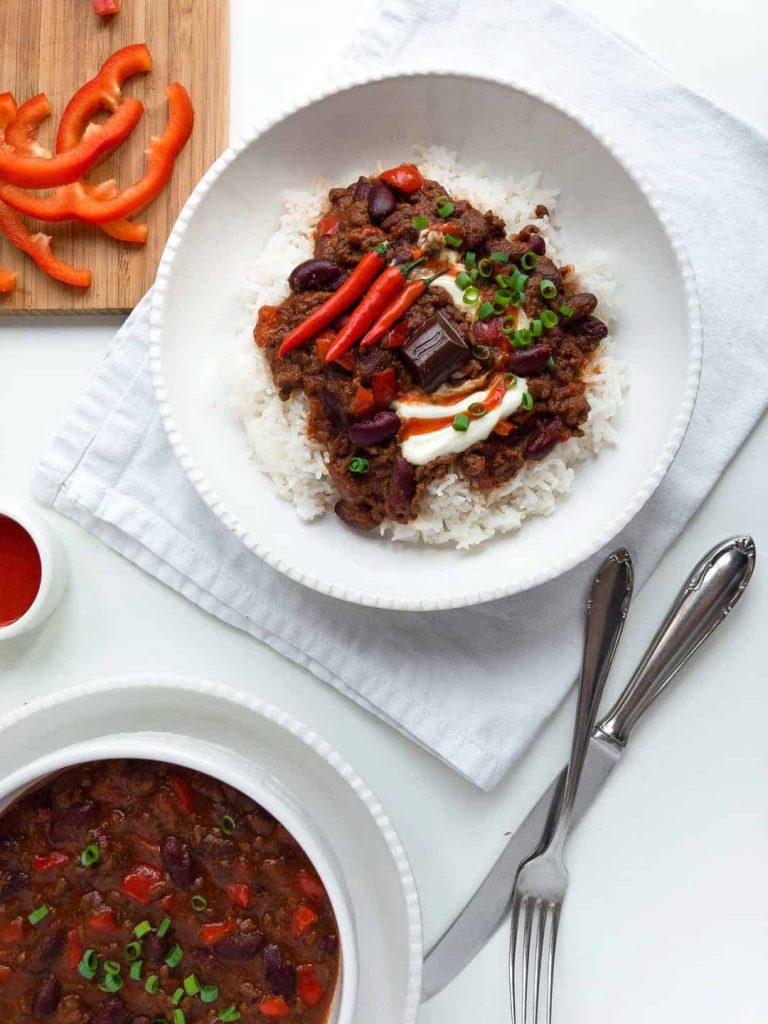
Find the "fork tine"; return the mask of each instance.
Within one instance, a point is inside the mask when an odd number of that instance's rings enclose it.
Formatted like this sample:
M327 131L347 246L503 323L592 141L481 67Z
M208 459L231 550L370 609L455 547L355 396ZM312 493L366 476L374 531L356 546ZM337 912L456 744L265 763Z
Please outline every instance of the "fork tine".
M525 903L524 943L522 969L522 987L523 991L522 1014L523 1024L527 1021L527 1012L529 1000L529 977L531 934L535 905L532 900L526 898Z
M551 1024L552 1018L554 966L558 928L561 908L561 904L555 901L552 906L549 947L548 981L547 1012L547 1023Z
M542 959L544 935L548 914L548 904L542 900L537 902L538 915L537 920L538 924L536 936L536 946L534 970L534 998L532 1024L538 1024L539 1018L539 1008L542 968Z
M517 1006L516 965L519 924L522 905L522 901L519 893L516 889L513 894L509 964L510 988L510 998L513 1024L517 1024L518 1019Z

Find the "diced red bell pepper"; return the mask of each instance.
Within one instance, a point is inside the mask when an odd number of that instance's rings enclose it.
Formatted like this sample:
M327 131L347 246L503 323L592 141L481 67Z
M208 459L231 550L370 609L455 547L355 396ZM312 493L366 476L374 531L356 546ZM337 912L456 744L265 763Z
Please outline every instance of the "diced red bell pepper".
M22 917L18 917L10 921L0 921L0 943L7 944L18 943L22 941L24 934L24 923Z
M379 176L380 180L402 192L409 195L418 191L424 185L424 180L418 168L413 164L406 163L384 171Z
M4 294L12 292L16 286L17 277L16 272L0 268L0 293Z
M51 237L42 233L31 234L19 214L0 200L0 230L14 246L31 257L38 267L51 277L64 283L84 288L90 287L91 282L91 270L73 267L57 257L51 249Z
M325 888L320 880L306 869L301 868L298 873L298 880L300 888L305 895L314 901L319 902L325 898L326 894Z
M212 945L229 935L234 931L234 923L231 921L205 924L201 927L200 934L201 942L205 945Z
M338 232L340 225L340 218L338 214L334 213L329 213L320 219L317 226L317 232L318 236L323 236L334 235Z
M38 873L47 872L69 862L70 858L69 854L58 851L53 851L49 854L45 855L36 855L33 859L33 870Z
M393 367L389 369L375 373L372 378L372 389L376 410L382 410L388 409L397 395L398 388L396 371Z
M493 432L498 435L503 437L507 437L517 429L516 425L509 421L501 421L493 428Z
M298 994L300 998L307 1006L312 1007L318 1004L322 999L324 995L324 988L320 985L314 965L309 964L302 964L297 967Z
M260 307L254 332L254 339L258 347L265 348L268 340L268 333L274 326L277 320L278 311L278 307L267 305Z
M301 936L306 930L309 927L318 920L318 916L315 910L307 904L300 904L293 913L293 933L295 937Z
M120 9L120 5L119 0L92 0L93 11L97 15L103 17L119 13Z
M407 323L405 321L401 321L393 327L383 339L383 347L390 349L394 349L401 348L405 343L408 338L409 330Z
M70 970L77 970L85 951L85 947L77 930L72 929L68 933L68 962Z
M336 332L330 329L322 332L316 339L316 347L319 358L324 362L336 336ZM355 359L353 353L348 353L335 361L340 366L351 373L355 371Z
M162 898L159 902L162 908L166 913L170 913L173 909L174 905L174 900L173 895L170 894Z
M175 775L170 775L169 780L175 792L181 807L186 813L190 813L194 811L195 807L195 803L193 791L187 782L183 779Z
M156 869L146 864L139 864L125 875L119 885L122 892L142 905L147 905L152 899L152 892L154 888L162 879L162 874Z
M13 969L5 965L0 965L0 983L8 980L12 977L14 973Z
M235 883L227 886L227 892L231 901L237 906L245 909L249 906L251 895L250 889L248 885Z
M359 386L350 407L350 411L352 415L359 417L365 416L371 414L375 409L375 403L373 394L369 389Z
M281 996L271 996L262 1000L258 1005L259 1012L264 1016L270 1018L280 1018L288 1016L290 1011L285 999Z
M89 917L87 922L90 929L98 933L103 934L111 933L117 929L117 923L114 914L112 910L106 910Z

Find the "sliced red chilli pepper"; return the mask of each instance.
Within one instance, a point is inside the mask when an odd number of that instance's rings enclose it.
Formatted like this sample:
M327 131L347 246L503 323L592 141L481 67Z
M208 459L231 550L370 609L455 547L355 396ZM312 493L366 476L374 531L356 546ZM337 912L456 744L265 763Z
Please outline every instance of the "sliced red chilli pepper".
M315 910L307 904L300 904L295 910L293 914L293 933L295 937L301 936L306 930L309 927L318 920L318 916Z
M423 186L424 180L418 168L413 164L406 163L384 171L378 177L387 184L408 195L415 193Z
M123 893L142 905L146 905L153 899L153 889L162 879L162 875L157 869L145 864L139 864L125 875L120 884L120 888Z
M180 806L185 813L190 813L194 811L195 807L195 803L193 791L185 780L175 775L170 775L169 780L176 794Z
M41 233L31 234L18 213L0 201L0 230L15 247L29 255L41 270L53 278L67 284L85 288L91 284L91 270L73 267L55 256L51 248L51 237Z
M17 276L15 272L7 269L0 268L0 293L6 294L12 292L16 286Z
M378 317L404 289L408 273L417 265L422 262L423 258L408 263L389 267L376 279L337 335L325 358L325 362L329 363L344 355L367 330Z
M303 868L299 870L297 875L300 888L305 895L311 899L317 902L321 901L325 898L326 892L322 882L307 870Z
M229 898L235 905L245 909L249 906L251 895L249 885L235 883L228 886L227 891Z
M442 271L426 279L419 279L409 283L402 292L382 313L365 335L361 342L361 347L366 347L373 344L383 336L415 303L435 280L446 272Z
M143 104L135 99L125 99L108 120L96 126L72 149L49 158L23 156L16 153L11 146L4 142L0 149L0 180L20 188L52 188L76 181L85 175L99 158L123 142L136 126L143 114Z
M264 1016L270 1018L281 1018L289 1015L290 1010L285 1000L282 996L271 996L262 1000L258 1005L259 1012Z
M162 134L151 138L147 152L147 165L145 173L139 180L120 191L113 182L95 187L105 191L109 185L114 190L111 196L98 197L80 182L74 181L44 197L38 197L12 185L0 189L0 197L20 212L41 220L52 221L80 220L88 223L103 224L129 216L148 204L163 190L172 173L176 158L188 139L193 127L194 113L188 93L181 84L175 83L165 88L169 109L168 121ZM118 112L131 100L124 100ZM0 163L0 178L4 177ZM105 125L119 115L115 114ZM60 155L68 156L72 150Z
M349 308L366 290L383 269L388 243L384 242L370 252L366 253L342 285L324 302L303 321L289 332L283 340L278 351L278 356L283 357L291 351L318 334L338 316Z
M200 940L205 945L212 945L231 934L234 930L234 924L231 920L226 922L217 922L205 924L201 927L200 934Z
M394 367L375 373L372 378L372 390L376 409L381 410L388 409L397 395L398 390L397 377Z
M70 970L77 970L85 951L85 947L77 930L72 929L68 933L68 962Z
M308 1006L312 1007L318 1004L322 999L324 995L324 988L320 985L314 965L309 964L301 964L296 968L298 994L300 999Z
M114 914L112 910L107 910L98 913L88 918L88 925L90 929L98 933L103 934L111 933L117 929L117 923Z
M33 859L33 870L37 873L41 873L49 871L69 862L71 856L66 853L58 851L53 851L49 854L45 855L35 855Z
M375 402L372 391L361 386L357 390L350 407L350 412L353 416L360 417L367 416L375 410Z

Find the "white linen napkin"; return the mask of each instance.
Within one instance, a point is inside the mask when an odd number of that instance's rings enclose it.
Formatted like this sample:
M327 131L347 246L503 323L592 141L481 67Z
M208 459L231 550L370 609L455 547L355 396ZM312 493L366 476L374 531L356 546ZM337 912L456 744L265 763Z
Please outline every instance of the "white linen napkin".
M34 486L36 496L98 535L109 545L211 613L263 640L391 723L482 788L491 788L515 761L573 683L579 663L584 594L598 558L531 593L469 609L432 614L387 612L353 606L316 594L281 576L242 547L200 500L170 451L153 399L147 352L149 302L145 297L117 335L111 351L39 465ZM763 351L768 329L768 311L761 295L768 276L768 140L678 82L644 55L556 0L469 4L453 0L384 0L373 23L355 40L345 56L346 71L392 71L427 58L439 38L440 65L490 74L497 70L560 97L619 142L662 195L687 245L698 279L704 313L705 363L698 403L682 450L660 489L619 539L634 553L641 583L707 493L753 426L768 402L768 362Z

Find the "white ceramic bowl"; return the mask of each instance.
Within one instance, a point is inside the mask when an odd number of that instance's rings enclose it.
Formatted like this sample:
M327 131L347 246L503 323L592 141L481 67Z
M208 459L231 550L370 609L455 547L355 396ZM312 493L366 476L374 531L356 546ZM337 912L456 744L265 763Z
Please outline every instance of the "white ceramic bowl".
M29 788L65 768L113 758L126 758L161 761L197 770L228 784L250 797L276 817L294 837L310 859L328 893L337 920L342 964L339 981L327 1024L355 1024L358 981L358 949L354 914L342 867L321 828L299 804L282 784L251 761L223 746L171 733L139 732L101 737L70 745L35 760L0 781L0 814Z
M32 539L39 553L41 565L41 582L35 599L27 611L15 621L0 628L0 641L14 638L35 629L49 616L59 603L64 590L68 574L67 565L63 549L54 531L38 516L33 513L22 503L14 498L0 499L0 516L6 516L14 520L25 529Z
M173 447L196 488L220 519L255 553L293 579L334 597L379 607L424 610L462 606L518 592L555 577L605 546L648 500L670 466L688 426L697 389L701 357L699 312L693 276L681 243L649 188L611 145L560 104L517 85L447 72L428 72L359 83L321 97L265 126L227 151L201 181L185 207L168 242L154 290L151 320L151 361L160 410ZM360 170L410 159L416 143L447 145L468 165L486 161L502 176L518 179L540 169L543 186L561 190L557 214L564 250L578 268L580 254L594 247L607 253L618 284L618 354L628 371L630 387L619 418L620 444L577 467L573 490L550 517L529 519L518 533L499 537L471 552L395 543L345 529L331 515L312 525L300 522L249 458L243 429L230 411L221 362L223 350L242 318L240 297L244 276L278 223L286 189L307 187L319 174L332 184L345 184Z

